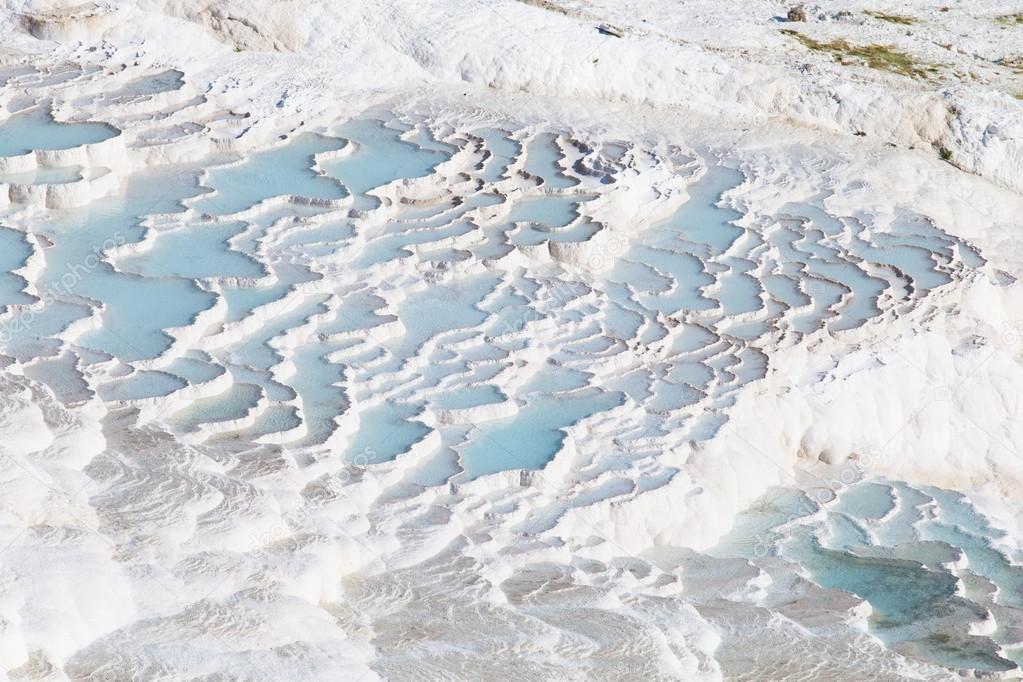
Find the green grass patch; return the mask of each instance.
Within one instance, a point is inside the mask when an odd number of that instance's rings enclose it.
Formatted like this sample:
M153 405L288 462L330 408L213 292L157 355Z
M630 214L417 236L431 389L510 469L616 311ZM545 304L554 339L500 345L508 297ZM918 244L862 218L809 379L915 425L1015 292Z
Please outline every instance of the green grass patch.
M916 23L917 19L913 17L904 15L891 14L875 11L865 11L865 14L879 20L895 24L904 25L911 25Z
M995 20L999 23L1009 26L1018 25L1023 25L1023 12L998 16Z
M934 143L933 147L940 159L946 163L961 170L963 168L958 164L954 158L953 152L947 147L945 145L938 143Z
M914 78L929 79L939 71L936 65L916 61L912 56L897 50L892 46L875 44L867 45L854 45L843 39L836 39L825 42L818 41L797 31L789 29L781 29L783 33L793 38L810 50L827 53L844 65L861 63L871 68L882 70Z

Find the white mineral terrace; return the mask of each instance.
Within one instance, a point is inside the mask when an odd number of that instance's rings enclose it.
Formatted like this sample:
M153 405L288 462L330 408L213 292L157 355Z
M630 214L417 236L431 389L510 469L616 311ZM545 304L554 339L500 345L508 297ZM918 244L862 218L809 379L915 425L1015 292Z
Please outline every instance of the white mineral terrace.
M0 676L16 680L939 680L1023 676L1023 247L1023 15L1010 3L868 5L843 1L804 7L808 21L785 21L787 5L756 0L737 18L735 2L427 2L106 1L79 5L0 0Z

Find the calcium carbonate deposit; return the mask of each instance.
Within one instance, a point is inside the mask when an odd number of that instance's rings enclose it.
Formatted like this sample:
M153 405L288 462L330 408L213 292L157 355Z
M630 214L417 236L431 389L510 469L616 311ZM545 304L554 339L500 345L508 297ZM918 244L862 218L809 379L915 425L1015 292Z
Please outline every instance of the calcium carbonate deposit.
M0 674L11 680L541 680L941 680L1023 677L1023 275L1023 4L1007 1L838 0L798 6L775 1L671 0L349 0L0 0Z

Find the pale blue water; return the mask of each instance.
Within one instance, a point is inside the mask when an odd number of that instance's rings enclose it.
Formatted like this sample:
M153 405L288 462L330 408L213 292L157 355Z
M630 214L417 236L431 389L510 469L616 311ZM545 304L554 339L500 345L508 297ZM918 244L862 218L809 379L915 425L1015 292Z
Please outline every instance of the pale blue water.
M409 357L428 340L436 335L449 330L477 326L486 319L487 313L479 309L478 305L498 282L497 276L479 276L461 283L457 286L434 286L421 293L411 295L403 304L398 314L407 331L404 337L396 343L388 343L393 353L399 357Z
M221 366L211 363L208 359L204 359L199 353L196 357L178 357L166 366L166 372L182 378L191 384L204 383L222 375L225 371Z
M99 393L104 400L134 400L161 396L182 388L188 385L186 381L169 373L157 371L145 371L123 380L112 382L100 388Z
M45 228L55 245L47 250L46 267L40 279L40 288L61 295L84 296L104 302L103 327L80 337L79 342L88 347L103 351L125 360L154 358L169 347L171 340L162 330L188 324L200 312L213 304L214 296L202 291L192 280L173 278L150 279L116 272L97 257L103 250L141 238L142 230L138 225L140 216L150 213L178 212L182 210L181 200L197 192L194 171L179 167L162 167L131 175L120 194L94 201L85 208L55 213ZM191 258L185 251L177 256L183 259Z
M248 225L246 231L233 239L233 248L239 251L249 253L259 250L261 242L273 241L276 236L287 234L294 228L300 230L308 226L307 220L316 218L329 209L311 203L297 196L295 200L278 198L272 205L259 206L247 215L245 221ZM280 259L270 265L272 269L277 263L286 266L292 263L287 259Z
M864 482L853 487L840 497L832 509L846 513L858 518L877 521L894 510L897 500L890 487L871 482Z
M34 299L23 291L27 283L23 278L10 272L23 266L32 252L30 245L25 241L24 235L16 231L0 227L0 311L10 305L31 303Z
M182 87L184 74L176 70L168 70L157 74L140 77L129 82L116 91L105 93L106 98L121 102L129 101L150 96L156 94L178 90Z
M985 619L986 610L959 593L957 577L940 566L961 551L969 558L969 570L994 583L999 589L998 602L1019 607L1023 575L1023 567L1011 563L1005 555L991 544L1003 534L992 529L961 494L934 488L913 489L901 482L865 481L838 488L838 500L829 506L822 523L817 504L795 489L775 489L741 515L733 529L714 551L718 554L762 555L775 541L782 556L808 569L815 583L850 592L870 602L873 612L868 622L872 633L890 646L897 646L943 665L991 671L1009 670L1014 665L1000 656L996 646L967 633L966 623ZM776 533L778 524L797 523Z
M268 401L275 402L294 400L297 394L295 390L290 386L274 379L270 371L232 363L228 361L224 361L232 379L237 383L250 385L258 387L263 393Z
M443 409L462 409L497 403L504 401L505 397L496 387L489 385L466 387L460 387L449 392L441 394L432 400L432 404Z
M37 168L33 170L19 173L0 174L0 183L35 185L40 184L65 184L82 180L81 167L76 166L68 167L44 168Z
M393 459L424 437L430 431L427 427L413 417L422 410L414 405L386 402L379 406L371 408L361 413L359 429L344 455L345 460L361 466Z
M380 121L372 119L359 119L347 123L336 129L336 134L359 144L356 152L341 159L326 163L324 167L327 173L339 179L354 195L360 195L371 189L398 179L422 177L431 174L436 165L448 158L449 154L435 150L425 150L413 143L402 140L398 131L385 127Z
M228 306L227 322L238 321L252 314L254 310L265 304L280 300L296 285L317 280L321 277L302 265L277 260L270 269L277 282L276 284L254 286L248 285L237 287L230 286L224 287L221 294Z
M812 299L803 292L795 278L781 275L766 275L761 280L762 284L772 297L794 308L806 306L812 303Z
M280 248L292 250L299 253L309 252L310 245L317 245L321 244L329 248L337 249L340 243L348 240L354 236L354 225L348 221L332 220L320 225L310 226L297 226L282 237L278 244Z
M911 277L919 290L926 291L948 283L952 280L945 274L935 271L933 261L928 251L918 247L901 243L882 237L879 241L883 240L889 242L883 249L863 241L857 241L855 248L857 254L872 262L894 266Z
M615 161L621 161L627 151L627 147L625 145L617 143L606 143L601 146L602 153L609 158Z
M831 280L840 282L852 290L852 299L843 306L840 319L830 324L830 329L836 331L856 328L879 313L876 302L887 286L886 282L868 275L857 266L847 263L816 263L812 266L814 272Z
M583 219L563 229L559 229L545 233L546 237L549 241L567 243L587 241L603 228L587 219Z
M530 300L520 291L506 288L501 295L491 298L483 308L493 315L492 322L486 327L486 333L491 336L498 336L521 332L527 323L542 318L530 304Z
M149 169L126 177L123 190L80 209L39 213L27 227L51 239L37 286L49 295L24 326L3 328L2 351L35 362L25 371L69 403L87 399L89 387L76 367L113 359L119 377L96 382L100 398L112 401L154 398L219 378L232 386L158 419L185 433L244 417L262 403L253 423L222 436L240 443L265 435L359 466L390 460L421 443L424 455L405 481L439 485L461 470L459 481L516 469L543 469L567 443L569 428L589 418L600 420L626 401L637 402L639 419L615 437L646 438L671 431L697 442L717 434L740 386L766 375L768 362L755 344L786 305L807 309L786 315L784 325L801 332L850 329L872 318L889 280L868 273L867 264L888 265L920 294L950 281L945 264L969 249L920 220L902 216L888 233L867 236L817 208L794 201L774 223L747 230L736 225L741 214L723 205L722 196L746 180L738 171L715 165L690 190L692 199L659 225L595 225L579 213L593 193L559 194L579 184L563 172L554 134L544 133L526 143L526 170L545 179L526 194L511 193L507 216L484 222L502 196L491 190L460 202L445 195L429 205L397 205L398 218L359 223L359 215L381 207L366 193L383 183L427 176L456 150L418 129L365 118L339 126L332 136L301 134L230 167L213 167L203 189L196 178L221 157L186 166ZM1008 669L994 646L940 623L977 621L985 614L941 564L963 553L971 571L995 585L1002 605L1023 606L1023 571L997 543L1001 536L961 495L874 480L850 486L824 511L799 491L785 490L744 514L715 552L748 556L756 537L819 584L855 593L872 604L871 632L882 640L933 661L994 671ZM601 228L629 236L607 269L542 264L505 267L486 262L521 246L586 240ZM58 126L39 108L0 126L0 153L72 146L116 133L104 125ZM245 319L241 341L207 344L170 360L170 328L188 325L220 298L227 312L202 333L212 334ZM23 233L0 226L0 307L33 302L15 271L32 253ZM428 442L427 410L460 410L511 401L520 409L512 417L443 426ZM521 147L499 130L480 132L494 156L468 174L494 180L506 176ZM108 97L133 99L180 88L180 74L169 72L133 82ZM69 182L81 177L79 168L57 168L0 178L20 182ZM627 344L635 366L596 375L583 370L594 358L611 357ZM103 251L140 240L147 234L142 218L157 213L150 249L104 261ZM54 337L88 314L92 305L103 325L64 343ZM355 211L330 215L300 198L334 200L353 194ZM339 417L360 409L356 433L315 450L331 438ZM355 152L313 171L314 156L351 142ZM314 328L293 347L280 348L282 336L314 319ZM298 196L298 200L232 217L268 197ZM582 503L621 492L619 480L571 502ZM510 361L532 376L522 384L503 384ZM662 484L662 472L628 481L640 488ZM697 420L681 410L700 401L709 407ZM552 330L519 334L550 319L559 321ZM604 146L611 160L625 158L623 145ZM537 529L553 521L543 513L527 522ZM397 316L406 332L381 333ZM295 286L313 283L316 289L294 293ZM305 438L288 433L305 423ZM531 346L527 359L509 354Z
M563 189L575 186L579 182L565 175L562 171L559 164L562 156L555 143L556 135L549 133L541 133L527 144L525 170L529 173L543 178L545 186L554 189Z
M83 281L77 290L82 294L102 300L108 305L102 316L103 326L78 338L78 343L128 361L154 358L171 346L172 338L162 330L189 324L199 312L213 305L214 297L202 291L191 281L175 279L138 279L128 285L130 277L99 271L94 277Z
M302 420L299 416L297 408L291 405L272 405L256 417L252 426L240 432L241 436L253 439L270 434L277 434L289 431L298 427L302 424Z
M71 404L83 402L91 398L88 385L75 369L77 358L69 353L62 353L46 359L37 361L25 369L26 376L43 383L51 389L59 400Z
M280 362L281 355L268 344L270 340L286 331L302 325L312 315L325 312L324 302L328 296L321 294L316 294L300 301L285 314L275 317L261 328L251 333L239 344L231 348L229 355L232 362L254 369L265 370Z
M246 383L236 383L230 389L219 395L197 400L184 409L172 416L169 421L177 428L186 432L194 430L204 424L213 424L244 418L255 405L263 393L258 386Z
M230 214L246 209L265 199L285 195L293 195L314 199L340 199L347 195L343 186L330 178L316 173L312 168L314 154L341 149L344 145L343 140L307 133L297 136L282 146L268 151L253 154L239 165L213 169L205 183L216 191L190 204L196 211L214 214Z
M14 80L22 76L30 75L36 73L36 68L26 65L18 65L16 66L5 66L0 69L0 84L5 85Z
M962 549L968 558L972 570L988 578L1000 588L999 603L1023 608L1023 567L1012 564L1002 550L995 548L994 542L1003 538L1005 533L992 528L984 518L976 512L964 496L956 492L929 487L923 490L939 502L941 511L940 517L920 525L922 539L940 541Z
M102 352L126 363L157 358L171 346L167 329L188 325L222 297L227 314L207 331L248 318L244 340L107 383L101 391L110 399L153 397L230 372L237 384L223 395L201 401L172 419L182 430L243 415L258 396L285 402L299 396L309 433L303 444L322 443L331 435L336 417L366 397L362 380L394 373L374 390L389 391L390 400L366 413L353 447L386 438L381 429L396 430L394 445L377 448L379 459L393 457L429 430L414 418L426 406L454 411L514 399L523 405L517 417L474 425L478 431L444 456L445 468L459 454L469 477L520 467L540 468L558 452L570 424L620 405L627 394L654 414L669 414L712 393L715 407L728 407L731 390L765 373L764 357L748 348L722 353L696 332L674 336L673 351L683 354L649 376L593 377L572 367L626 339L654 348L689 313L703 313L711 320L750 314L754 319L727 327L730 334L755 340L781 304L761 302L763 292L793 306L811 306L789 324L808 332L848 286L853 295L827 322L833 330L857 326L877 313L873 304L887 283L848 262L850 255L896 264L924 290L947 280L937 261L953 257L954 243L920 221L907 220L874 244L826 241L829 235L843 236L843 223L812 207L788 204L788 215L808 219L806 228L790 217L762 233L737 227L740 214L722 204L722 196L746 180L739 171L715 165L690 189L691 198L673 217L634 235L628 225L598 226L579 214L594 193L558 194L579 184L564 173L554 133L542 133L526 142L525 169L545 180L532 194L483 192L458 200L399 207L400 218L361 226L358 213L378 207L365 193L386 182L428 176L456 150L450 143L431 139L426 129L364 117L337 127L331 136L303 133L227 167L222 156L191 166L156 168L129 176L121 192L80 209L54 213L34 227L52 239L39 286L57 293L8 344L21 355L40 351L50 338L87 313L89 301L102 303L102 327L74 339L79 349ZM568 286L552 268L555 292L542 292L541 275L458 274L457 266L467 259L498 257L521 245L587 240L602 228L637 237L614 254L609 272L595 276L596 301L580 302L591 289L580 281ZM553 314L564 323L585 324L579 336L551 342L550 362L512 397L491 383L508 352L531 343L517 332ZM28 244L18 233L4 230L0 304L29 302L23 282L9 273L28 257ZM370 268L390 268L396 278L430 282L407 290L385 314L383 297L360 287L365 278L346 276ZM497 128L479 132L493 155L476 174L494 180L504 176L522 148ZM14 122L33 133L58 129L53 145L110 131L55 124L39 109ZM131 82L111 97L143 97L180 87L180 73L168 72ZM277 405L260 415L245 437L296 426L296 406ZM151 248L106 262L98 259L104 249L141 240L146 233L139 220L149 214L168 214L155 220ZM355 213L339 212L320 225L323 206L309 206L300 199L342 199L350 193L357 199ZM289 298L281 310L260 309L325 276L344 278L344 286ZM315 330L295 351L275 350L276 339L316 317ZM771 275L761 276L747 255L769 246L782 254ZM297 197L293 202L248 211L245 219L219 218L281 195ZM507 216L480 227L473 215L510 200ZM353 153L323 164L325 176L313 170L315 155L344 148L354 144ZM397 315L406 333L377 340L373 329ZM73 179L80 169L49 169L32 174L31 181ZM834 532L852 543L856 540L856 524L841 517ZM713 434L723 415L692 427L694 438ZM295 375L274 380L272 372L286 357L296 366ZM603 151L609 160L624 159L625 146L609 145ZM329 356L358 345L358 354L338 362ZM329 313L331 295L341 297L340 309ZM657 428L672 429L681 425L665 417ZM215 163L203 183L196 181L204 167Z
M722 194L744 183L745 179L741 172L724 166L712 165L698 181L687 188L690 198L667 224L667 228L680 234L685 240L708 246L713 254L723 254L743 233L743 229L731 224L742 215L729 208L720 205Z
M597 225L584 221L568 227L579 218L579 205L592 198L592 195L538 195L524 198L516 199L507 219L509 223L523 222L527 223L511 235L511 243L519 245L532 245L550 241L568 242L575 241L583 241L591 236L599 229Z
M118 131L113 127L104 123L85 123L65 124L54 121L48 110L42 107L35 107L28 111L16 114L0 124L0 156L15 156L38 150L61 150L102 141L117 135Z
M26 359L31 356L24 356L17 348L33 348L38 344L47 342L50 336L54 336L65 330L72 322L85 316L87 312L86 308L82 305L63 302L51 302L41 312L37 312L26 318L28 324L23 328L20 324L9 327L13 336L10 348L19 358Z
M344 378L344 367L328 363L323 356L331 350L330 346L316 344L303 347L296 353L293 359L296 369L296 374L289 383L303 400L303 413L308 431L307 443L315 444L324 442L334 429L334 419L347 410L350 405L344 390L333 385Z
M244 229L244 224L238 223L219 224L197 223L185 228L159 234L153 247L149 250L118 260L117 265L119 270L140 274L148 278L163 277L206 278L247 277L256 278L265 274L258 262L251 257L229 247L228 240Z
M509 167L521 150L521 145L511 138L507 132L502 130L485 129L476 133L483 138L486 147L492 154L485 164L484 171L481 176L486 182L495 182L506 176Z
M618 394L587 390L572 394L539 400L526 406L515 417L491 423L477 424L472 438L461 454L465 477L472 478L505 470L542 468L559 450L568 434L563 429L583 419L621 404L621 396Z
M669 314L685 311L700 311L715 307L714 298L728 316L759 310L759 286L755 279L745 274L750 265L738 259L728 259L730 267L723 276L720 290L715 294L704 293L703 289L714 282L714 277L707 271L702 254L717 255L724 253L745 231L732 224L741 214L720 205L723 193L745 182L743 175L737 171L723 166L711 166L699 180L688 188L690 198L673 217L644 236L641 242L633 245L621 260L616 263L612 279L627 285L639 293L644 306Z
M438 152L448 158L459 150L458 146L441 140L434 136L436 133L430 130L425 124L418 125L402 122L394 126L400 129L405 140L416 145L426 152Z
M617 262L611 278L639 292L639 299L645 307L670 314L685 310L690 311L708 310L715 306L714 302L702 292L702 288L714 283L714 278L706 273L700 260L690 254L641 245L631 247L624 260ZM672 290L673 280L679 284Z
M578 217L577 209L580 204L593 196L577 195L550 196L540 195L516 200L508 217L509 222L531 221L541 223L549 227L564 227L570 223Z
M221 293L228 306L228 313L225 321L232 322L240 320L252 313L256 308L281 299L286 296L291 287L291 283L281 283L277 285L258 287L227 288Z
M726 263L729 267L726 274L721 277L721 290L713 296L719 300L723 314L730 316L754 312L762 308L762 304L759 298L761 287L755 277L746 273L754 268L754 263L739 259L727 259Z
M342 333L362 329L370 329L393 318L380 315L376 312L376 308L382 306L384 301L367 290L361 290L342 295L342 304L336 312L335 318L323 325L322 330L324 334Z
M452 224L433 229L423 228L409 230L402 234L387 235L376 239L373 243L363 250L358 259L352 264L356 267L364 268L383 263L398 258L409 256L413 253L408 247L441 239L456 237L467 233L474 229L472 225L463 221L457 221Z

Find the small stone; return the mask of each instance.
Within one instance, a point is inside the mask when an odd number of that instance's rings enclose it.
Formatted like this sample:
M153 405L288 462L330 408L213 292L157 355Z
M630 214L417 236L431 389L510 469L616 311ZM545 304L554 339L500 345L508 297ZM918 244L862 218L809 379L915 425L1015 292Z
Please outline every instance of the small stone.
M787 15L787 21L792 22L805 22L807 18L803 5L797 5L789 8Z

